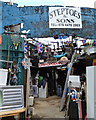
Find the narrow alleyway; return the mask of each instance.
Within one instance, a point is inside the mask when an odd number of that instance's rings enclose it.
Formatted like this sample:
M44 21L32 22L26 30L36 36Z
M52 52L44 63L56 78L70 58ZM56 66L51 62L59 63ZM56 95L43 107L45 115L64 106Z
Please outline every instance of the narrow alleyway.
M61 99L61 98L56 96L52 96L50 97L49 97L45 99L36 98L35 100L34 109L34 113L33 117L36 118L64 118L64 112L65 111L61 112L59 110Z

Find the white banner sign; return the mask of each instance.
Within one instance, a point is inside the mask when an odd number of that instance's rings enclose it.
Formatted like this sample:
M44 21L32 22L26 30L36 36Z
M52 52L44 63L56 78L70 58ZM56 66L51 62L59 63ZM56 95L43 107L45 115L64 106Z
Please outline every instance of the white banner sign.
M76 7L49 7L49 28L82 28L82 25L81 12L80 8Z

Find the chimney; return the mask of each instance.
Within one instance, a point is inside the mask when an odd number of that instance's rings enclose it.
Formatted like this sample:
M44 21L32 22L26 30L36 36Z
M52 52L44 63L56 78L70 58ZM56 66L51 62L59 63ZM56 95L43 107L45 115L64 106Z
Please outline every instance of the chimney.
M10 5L13 5L14 4L14 0L10 0Z

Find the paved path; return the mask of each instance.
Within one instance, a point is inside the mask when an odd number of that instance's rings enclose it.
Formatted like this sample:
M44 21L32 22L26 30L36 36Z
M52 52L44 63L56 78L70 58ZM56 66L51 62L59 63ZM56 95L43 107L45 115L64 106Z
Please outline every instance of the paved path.
M61 98L56 96L52 96L50 97L49 97L45 99L35 98L34 111L34 118L64 118L64 111L62 112L59 111L60 109Z

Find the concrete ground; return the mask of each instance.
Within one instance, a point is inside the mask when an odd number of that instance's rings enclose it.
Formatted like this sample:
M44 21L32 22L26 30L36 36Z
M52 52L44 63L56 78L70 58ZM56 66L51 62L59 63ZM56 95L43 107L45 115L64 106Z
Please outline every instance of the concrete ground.
M64 111L62 112L60 112L60 109L61 97L54 96L50 96L50 97L44 99L36 98L35 97L34 109L33 118L64 118Z

